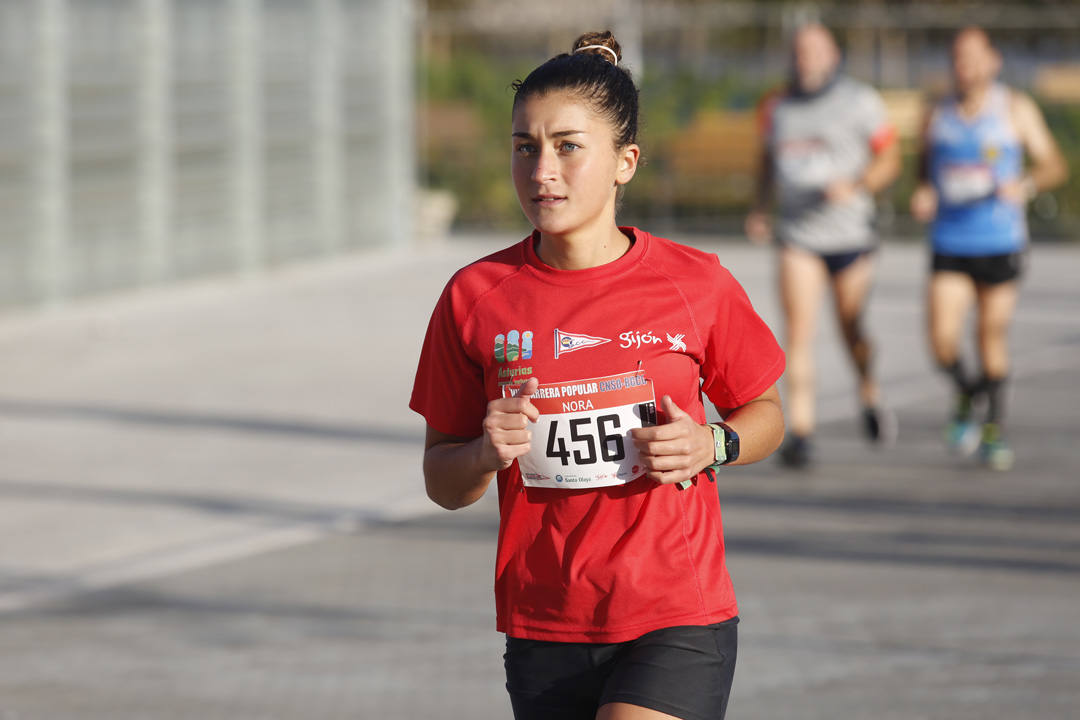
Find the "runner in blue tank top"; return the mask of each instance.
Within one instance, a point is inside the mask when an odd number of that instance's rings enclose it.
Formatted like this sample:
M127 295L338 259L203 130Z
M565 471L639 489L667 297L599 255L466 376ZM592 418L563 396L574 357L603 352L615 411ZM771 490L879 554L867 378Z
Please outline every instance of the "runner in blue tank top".
M952 49L954 94L932 108L924 124L919 186L911 198L911 211L918 220L931 223L932 269L929 290L929 334L935 360L956 385L955 409L945 434L951 449L967 454L978 448L981 460L994 469L1009 469L1014 457L1002 434L1004 389L1009 367L1007 335L1014 309L1028 238L1024 207L1037 193L1062 183L1068 170L1041 113L1031 98L996 82L1002 59L980 28L966 28L955 37ZM982 374L976 379L964 369L959 356L960 338L968 310L974 301L977 307L977 344ZM985 397L988 410L981 431L973 420L973 404ZM1025 152L1032 164L1025 170Z

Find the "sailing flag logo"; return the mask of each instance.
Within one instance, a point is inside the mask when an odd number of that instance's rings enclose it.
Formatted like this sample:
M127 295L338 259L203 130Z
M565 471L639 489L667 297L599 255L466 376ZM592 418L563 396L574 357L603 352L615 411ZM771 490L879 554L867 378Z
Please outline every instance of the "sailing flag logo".
M582 349L602 345L611 341L610 339L562 331L557 328L554 331L554 357L557 359L562 355Z

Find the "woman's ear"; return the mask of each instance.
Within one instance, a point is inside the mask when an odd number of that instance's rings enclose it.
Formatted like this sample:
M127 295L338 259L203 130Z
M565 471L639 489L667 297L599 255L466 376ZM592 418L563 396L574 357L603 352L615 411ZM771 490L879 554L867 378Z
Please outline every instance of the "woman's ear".
M631 180L636 172L640 156L640 147L636 144L629 144L617 150L617 158L616 185L625 185Z

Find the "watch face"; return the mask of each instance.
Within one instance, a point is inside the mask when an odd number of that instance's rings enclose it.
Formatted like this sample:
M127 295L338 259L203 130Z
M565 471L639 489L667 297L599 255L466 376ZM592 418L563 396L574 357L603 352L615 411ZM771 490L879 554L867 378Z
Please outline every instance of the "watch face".
M733 462L738 458L740 450L740 444L739 435L729 428L725 428L726 442L726 462Z

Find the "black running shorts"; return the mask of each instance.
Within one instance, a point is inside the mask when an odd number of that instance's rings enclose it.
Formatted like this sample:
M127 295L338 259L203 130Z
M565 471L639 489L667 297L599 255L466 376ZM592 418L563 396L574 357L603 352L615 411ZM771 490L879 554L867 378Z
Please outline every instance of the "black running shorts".
M838 253L821 253L820 256L823 261L830 276L835 276L853 264L860 258L873 252L875 249L864 249L862 250Z
M611 644L565 643L508 638L504 658L508 690L516 720L593 720L600 706L614 701L633 704L689 720L721 720L725 714L736 662L738 617L709 626L678 626L654 631L628 642Z
M994 285L1013 281L1019 278L1023 271L1026 259L1026 253L1022 251L1015 253L985 256L951 256L933 253L931 267L933 272L958 272L969 275L976 284Z
M792 247L818 256L823 262L830 277L834 277L845 270L862 257L874 253L877 249L877 245L854 250L838 252L824 252L781 241L779 247Z

